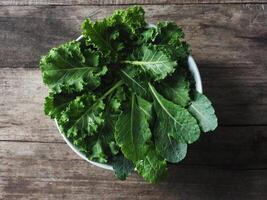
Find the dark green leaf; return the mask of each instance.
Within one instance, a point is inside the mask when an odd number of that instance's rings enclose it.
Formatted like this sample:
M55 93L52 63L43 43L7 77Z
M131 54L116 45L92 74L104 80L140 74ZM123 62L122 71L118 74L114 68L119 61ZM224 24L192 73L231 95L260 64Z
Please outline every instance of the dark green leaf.
M144 113L150 125L152 123L154 116L153 110L152 107L152 103L139 96L137 96L137 100L139 109Z
M107 156L104 151L103 146L100 140L99 139L95 141L95 142L94 144L91 140L90 142L92 146L90 146L90 153L88 157L91 160L102 163L107 163Z
M119 10L115 11L113 15L110 17L109 21L115 25L118 27L116 28L124 29L130 36L131 38L133 34L134 35L137 36L142 29L146 26L146 24L144 16L145 13L142 7L138 6L134 6L124 10Z
M174 23L172 22L161 22L157 24L156 38L154 39L153 44L155 44L159 46L163 52L169 54L172 58L176 60L178 64L178 66L184 64L184 63L188 56L190 51L189 49L189 45L184 39L184 33L181 28Z
M134 71L131 71L121 70L121 75L122 79L124 82L132 91L133 92L143 97L147 97L148 96L147 83L142 80L141 81L139 77L134 77L136 76L132 73L130 73Z
M157 43L162 44L167 44L176 45L180 43L180 40L183 40L185 35L181 28L174 23L172 22L163 21L165 22L159 22L157 25L157 31L158 33L155 40L156 40Z
M137 42L138 44L143 45L145 43L149 43L147 44L154 42L158 33L157 28L149 27L144 31L143 32Z
M162 179L162 178L166 176L167 168L167 164L165 160L152 148L151 148L147 155L146 154L145 158L137 162L136 167L139 174L142 175L145 180L151 183L155 183Z
M68 137L70 137L80 135L94 135L97 131L104 121L103 112L105 106L102 100L94 95L90 93L89 93L82 96L79 96L74 100L70 102L67 108L62 114L61 118L59 119L58 123L60 127L67 136Z
M121 155L114 157L114 162L112 164L116 177L120 179L120 180L124 180L132 173L134 169L134 165L133 165L132 161L131 161L127 159L122 155Z
M61 116L62 111L65 111L70 102L76 98L76 94L65 94L59 93L61 94L55 94L51 93L45 98L44 109L45 114L53 118L59 119Z
M156 127L154 133L155 140L155 144L156 148L160 155L164 158L169 162L174 163L176 163L180 161L185 158L187 150L187 144L179 142L175 139L166 131L162 130L162 128L157 126L160 126L160 122L158 120L156 123Z
M135 55L129 60L125 60L120 62L131 66L137 70L141 70L146 74L150 76L155 81L163 79L168 75L174 72L176 65L177 65L175 61L169 58L164 52L160 51L154 47L149 48L145 46L144 46L139 50L137 50Z
M87 41L91 44L92 44L104 54L102 55L109 55L116 50L121 48L122 44L118 42L116 42L116 40L119 36L119 32L115 31L110 32L109 22L107 19L103 19L105 20L99 22L97 21L93 23L88 19L87 19L83 22L82 26L83 34Z
M200 134L200 130L196 120L186 109L181 107L182 106L177 105L172 102L167 100L159 94L151 84L149 84L150 90L154 100L154 105L157 116L157 123L158 123L156 132L165 132L165 133L170 135L177 141L184 143L192 143L198 139Z
M88 44L93 44L95 48L99 49L108 61L113 63L117 60L119 53L123 54L122 50L125 48L125 45L130 45L131 41L135 38L146 25L144 18L144 10L140 7L136 6L125 10L119 10L115 11L113 15L104 19L101 21L92 22L87 18L82 25L83 34Z
M211 103L208 98L204 95L196 92L195 99L191 104L189 107L189 110L191 113L198 121L202 130L205 132L212 131L216 128L218 124L216 114L215 116L215 111L211 104Z
M185 73L180 70L178 70L178 73L176 73L166 81L163 82L159 84L159 90L162 94L165 97L176 104L180 105L184 107L187 106L190 100L190 83L188 79L186 77Z
M112 155L115 155L119 153L119 148L115 141L114 135L115 131L115 125L118 118L121 112L121 105L125 99L125 94L123 88L124 87L119 87L115 92L115 93L110 95L108 99L106 101L106 105L104 115L105 120L103 125L99 132L101 139L102 139Z
M126 158L131 160L135 162L145 157L149 147L147 142L150 142L151 137L151 133L150 131L148 122L145 115L139 108L136 101L136 96L132 95L130 104L128 109L123 111L118 120L116 124L115 138L118 145L120 146L121 150Z
M100 78L106 73L107 69L106 67L94 66L89 65L85 62L85 58L82 54L80 50L80 42L73 41L60 46L60 47L50 50L49 54L41 58L40 64L43 80L45 84L47 84L52 92L59 93L62 91L70 92L83 90L85 86L86 87L93 89L100 85ZM91 59L96 59L95 55L91 55Z

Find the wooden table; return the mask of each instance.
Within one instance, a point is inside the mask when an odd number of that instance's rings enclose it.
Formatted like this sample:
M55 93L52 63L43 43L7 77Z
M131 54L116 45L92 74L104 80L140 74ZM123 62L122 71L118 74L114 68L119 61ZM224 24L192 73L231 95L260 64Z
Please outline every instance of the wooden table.
M187 200L202 199L207 200L234 199L267 200L267 7L267 0L124 0L66 0L1 0L0 5L0 199L9 200L16 199L69 199L73 200L98 199L176 199ZM43 115L43 102L48 90L43 86L38 66L39 58L51 48L79 36L80 23L87 17L95 20L111 14L116 8L125 8L133 4L143 4L148 22L156 22L160 20L171 20L182 26L191 45L203 79L204 91L214 103L220 124L215 134L206 134L196 143L190 146L187 158L177 166L171 166L169 170L170 175L162 184L155 185L146 183L136 173L123 182L115 179L111 172L93 166L78 157L65 143L58 133L54 122Z

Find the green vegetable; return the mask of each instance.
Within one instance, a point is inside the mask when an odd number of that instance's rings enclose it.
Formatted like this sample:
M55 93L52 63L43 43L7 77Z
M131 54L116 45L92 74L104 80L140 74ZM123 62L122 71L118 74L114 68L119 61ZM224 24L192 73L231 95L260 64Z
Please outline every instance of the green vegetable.
M137 162L136 166L138 173L140 173L146 181L153 183L155 183L157 182L166 176L167 168L167 164L165 160L151 147L150 151L147 154L143 159Z
M105 66L97 66L97 61L91 65L85 62L86 59L94 60L97 59L97 55L91 54L89 58L84 56L81 52L79 42L72 41L51 50L48 55L42 58L40 63L40 67L42 71L43 80L53 92L58 93L62 91L70 92L77 91L82 91L85 87L93 89L100 85L100 77L106 73L107 69Z
M76 94L67 94L67 93L63 95L63 93L59 94L55 94L51 93L45 98L44 108L45 114L53 118L59 119L61 116L61 112L65 110L70 102L76 98Z
M115 138L117 143L120 147L122 152L126 158L132 160L134 163L138 161L143 159L146 155L149 148L149 144L151 137L151 133L147 119L144 113L138 106L136 101L136 95L132 94L128 107L129 107L122 112L117 121L115 129Z
M141 80L141 77L136 77L135 74L132 74L131 71L129 71L122 69L121 72L121 77L123 81L129 88L132 92L138 94L139 96L146 97L148 96L147 84L146 81Z
M155 81L163 79L169 74L173 72L175 70L176 62L170 58L169 59L168 55L154 47L154 48L149 49L149 48L145 46L140 49L137 49L137 54L128 60L121 61L121 63L125 64L132 65L131 68L137 68L137 70L141 71L151 77Z
M211 103L206 96L197 92L196 93L194 101L192 101L190 107L189 105L189 110L192 114L199 122L201 128L203 132L207 132L215 130L218 124L217 119L215 115L215 111L211 104Z
M175 103L176 104L183 106L181 107L186 107L190 101L190 93L189 95L190 89L190 82L186 77L186 73L181 70L178 69L176 73L164 82L160 83L158 87L160 92L168 99Z
M202 94L196 92L187 65L187 58L190 52L189 46L184 39L184 34L180 27L171 22L160 22L154 27L149 27L145 21L143 7L135 6L125 10L115 11L113 15L102 20L93 22L87 19L83 22L82 27L83 38L79 41L71 41L50 50L48 54L41 58L40 65L43 81L49 87L49 94L45 99L44 109L45 114L56 120L61 130L75 147L89 159L101 163L106 163L112 165L116 176L123 181L135 170L147 181L153 183L158 182L166 176L167 170L167 163L177 163L184 159L189 145L199 139L201 130L205 132L214 130L217 126L217 119L210 101Z
M121 155L114 157L113 167L115 174L120 180L125 180L134 170L134 166L133 162L127 159L122 155Z
M157 134L166 134L170 135L178 141L181 142L190 144L198 139L200 134L200 130L196 120L186 109L167 100L157 92L153 86L149 84L150 89L154 99L154 107L156 112L157 118L156 123L155 132L160 132Z

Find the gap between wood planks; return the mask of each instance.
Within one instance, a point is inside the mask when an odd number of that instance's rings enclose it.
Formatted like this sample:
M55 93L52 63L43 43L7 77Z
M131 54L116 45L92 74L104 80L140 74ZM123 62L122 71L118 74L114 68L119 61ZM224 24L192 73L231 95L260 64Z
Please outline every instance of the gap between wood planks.
M267 168L267 153L265 148L267 143L266 126L260 127L254 126L252 127L238 127L234 128L230 127L226 128L220 127L212 134L203 134L200 140L192 144L188 150L188 157L180 164L187 165L199 165L233 169L240 169L238 168L246 169ZM77 159L79 158L68 146L63 140L56 129L51 125L52 130L39 133L37 130L31 132L32 128L22 128L23 132L16 132L16 127L11 128L5 133L4 129L0 134L1 138L0 145L1 146L0 157L4 158L11 157L20 159L23 158L31 159L33 158L28 156L33 154L41 158L41 160L45 159L58 159L64 157L68 160ZM26 153L22 152L26 149Z
M109 0L95 0L91 1L83 0L65 1L57 0L54 1L50 0L41 0L37 1L21 0L4 0L0 2L0 5L5 6L43 6L74 6L78 5L95 6L117 6L130 5L128 6L137 5L186 5L207 4L258 4L267 3L267 0L153 0L124 0L126 1L116 0L111 1Z
M12 140L0 139L0 142L10 142L25 143L33 143L48 144L64 144L66 143L62 140L63 141L46 141L30 140Z
M13 146L6 152L4 149L0 152L0 156L3 160L9 157L11 161L13 158L17 158L18 162L22 159L29 160L35 160L44 161L46 160L50 162L63 161L78 161L84 163L82 164L88 163L73 152L68 146L68 145L63 142L38 142L8 141L0 141L0 145L4 147L9 146ZM183 161L176 164L169 163L169 168L178 167L199 167L215 169L221 170L240 171L260 171L267 170L267 168L265 164L257 165L250 165L236 164L224 163L222 157L221 161L207 163L202 160L198 160L194 159L196 152L190 152L189 150L187 157ZM47 144L49 147L42 146ZM36 156L29 156L33 154ZM8 144L12 142L14 144ZM45 152L51 152L47 154ZM23 152L26 151L26 153Z

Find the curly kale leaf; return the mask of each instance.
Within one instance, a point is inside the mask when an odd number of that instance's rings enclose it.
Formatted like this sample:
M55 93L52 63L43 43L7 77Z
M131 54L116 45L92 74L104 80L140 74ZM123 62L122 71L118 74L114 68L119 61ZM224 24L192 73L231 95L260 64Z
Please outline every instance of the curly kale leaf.
M89 54L87 58L81 53L80 46L80 42L73 41L62 45L57 48L53 48L46 56L42 57L40 62L40 66L44 83L49 87L50 91L55 93L66 92L82 91L85 87L93 89L97 88L100 84L102 76L107 72L107 68L103 66L97 66L97 62L91 63L91 64L86 62L87 59L94 60L98 60L97 55L95 54Z
M159 50L154 46L146 47L148 46L144 46L140 49L136 50L134 54L132 54L128 60L121 61L122 64L125 64L132 68L136 69L136 71L143 73L143 75L145 75L149 76L152 80L157 81L164 79L166 76L173 73L177 65L176 61L173 60L167 55L163 52Z
M58 122L59 126L68 137L79 135L93 135L97 132L99 128L104 122L103 112L105 107L105 105L101 99L91 93L88 93L81 96L76 97L73 101L70 102L68 106L64 112L62 112L61 117Z
M70 102L76 98L76 94L64 94L62 93L58 94L50 93L45 99L44 106L44 110L45 114L53 118L59 119L61 117L61 113L66 109Z
M123 54L126 46L132 45L133 41L137 38L141 31L146 25L144 17L144 11L141 7L137 6L124 10L119 10L115 12L112 16L105 18L101 21L92 22L87 18L82 25L82 31L88 45L92 43L95 48L99 49L108 61L114 63L117 61L119 54Z

